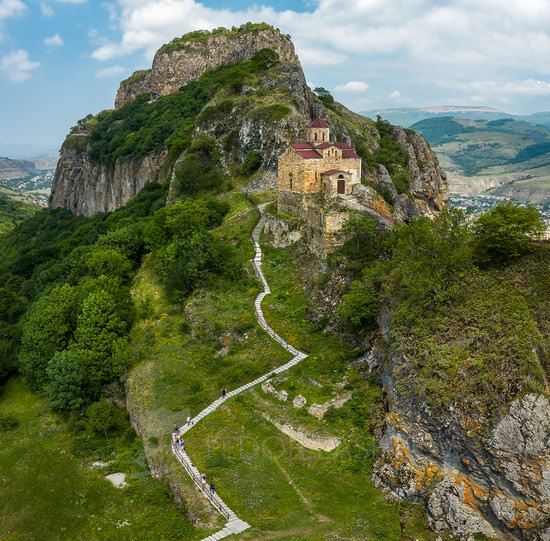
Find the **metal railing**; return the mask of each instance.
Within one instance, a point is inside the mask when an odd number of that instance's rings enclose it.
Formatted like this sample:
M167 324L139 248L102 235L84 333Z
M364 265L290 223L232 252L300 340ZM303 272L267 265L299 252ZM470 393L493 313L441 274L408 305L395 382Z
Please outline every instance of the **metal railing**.
M229 520L232 516L230 512L228 512L227 508L216 493L213 493L207 489L201 478L193 471L192 466L185 459L181 451L177 448L175 444L172 444L172 449L178 460L184 467L199 489L224 517Z

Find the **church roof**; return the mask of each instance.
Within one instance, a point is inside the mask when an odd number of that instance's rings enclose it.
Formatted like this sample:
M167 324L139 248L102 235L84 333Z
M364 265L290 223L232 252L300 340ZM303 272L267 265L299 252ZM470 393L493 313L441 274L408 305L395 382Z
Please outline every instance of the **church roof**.
M337 142L333 144L335 145L334 146L341 149L353 149L355 148L345 142Z
M312 121L308 127L311 128L329 128L328 124L322 119L322 118L318 117Z
M331 176L338 173L341 174L349 174L347 175L351 174L345 171L335 169L331 169L320 174L324 175Z
M346 159L347 158L360 159L360 156L356 152L354 148L347 143L342 142L334 143L327 142L315 145L308 142L296 142L291 144L291 146L299 156L305 159L318 159L323 158L322 154L317 150L335 147L342 149L342 158Z
M299 142L295 143L292 143L291 146L295 149L312 149L314 148L312 144L308 142Z
M305 159L322 159L323 157L316 150L312 149L296 149L296 153L301 157Z
M353 148L349 149L344 149L342 152L342 158L346 159L350 159L352 158L357 159L361 159L361 158Z

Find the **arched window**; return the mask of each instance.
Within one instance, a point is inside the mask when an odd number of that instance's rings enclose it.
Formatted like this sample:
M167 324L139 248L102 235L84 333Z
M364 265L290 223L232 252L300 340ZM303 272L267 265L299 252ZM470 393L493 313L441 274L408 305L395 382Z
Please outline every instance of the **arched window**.
M316 131L314 134L314 139L316 143L318 139L318 135Z
M322 138L324 142L325 140L325 133L323 133L323 137Z
M293 174L291 173L289 173L289 188L291 192L293 189Z

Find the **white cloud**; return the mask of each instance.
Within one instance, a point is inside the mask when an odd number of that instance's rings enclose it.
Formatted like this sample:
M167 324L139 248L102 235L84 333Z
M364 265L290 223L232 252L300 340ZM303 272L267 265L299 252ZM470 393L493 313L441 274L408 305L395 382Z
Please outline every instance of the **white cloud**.
M342 85L337 85L335 88L336 91L341 92L364 92L370 87L366 82L358 81L350 81Z
M55 15L55 12L51 5L47 4L48 3L41 2L40 5L41 10L41 14L45 17L51 17Z
M390 98L393 99L397 99L401 98L401 92L397 90L393 90L389 95Z
M24 82L32 77L32 72L40 66L40 62L31 61L27 51L21 49L12 51L4 56L0 58L0 73L10 81L17 83Z
M113 77L122 73L126 71L126 68L125 68L121 66L117 65L111 67L100 69L96 72L96 77L98 78L102 78Z
M335 64L343 61L352 53L364 56L397 54L421 63L472 66L472 62L480 68L500 61L519 65L547 65L546 69L550 72L550 64L545 60L550 46L550 2L546 0L483 0L443 0L437 3L427 0L359 0L347 4L346 9L341 9L340 0L319 0L313 12L298 13L288 10L282 11L256 5L242 10L209 8L196 0L117 0L116 5L118 12L118 20L121 40L98 48L93 55L99 60L106 60L141 50L150 58L159 46L174 37L195 29L237 25L247 21L266 21L291 34L301 57L306 64Z
M0 21L16 15L23 13L26 9L26 5L20 0L0 0Z
M464 83L457 83L454 87L467 92L475 92L472 98L476 97L477 101L482 101L482 97L487 96L502 96L506 97L517 96L529 97L544 96L550 96L550 81L529 79L524 80L508 81L494 81L490 80L486 81L481 80Z
M550 63L547 58L550 50L550 0L402 0L357 0L347 3L343 10L341 0L316 0L311 11L300 12L263 6L250 0L250 7L240 9L210 7L197 0L108 0L110 19L116 38L97 36L92 56L99 61L108 61L141 51L147 63L161 45L192 30L237 25L249 21L270 23L291 35L297 51L307 71L323 85L334 84L336 76L354 78L368 72L373 93L382 101L408 101L392 93L392 88L407 85L407 96L421 101L439 99L435 91L438 81L444 79L452 87L464 80L481 81L485 79L492 81L520 79L545 80L550 74ZM483 96L483 91L471 88L463 90L462 100L474 95ZM355 94L346 88L347 96L356 103L360 91L358 87ZM546 96L540 85L535 92L535 96ZM316 71L317 67L330 66L330 71Z
M57 33L53 35L45 38L44 40L44 44L52 48L61 46L65 43L64 42L60 34L58 33Z
M57 0L55 1L59 3L76 4L83 4L87 2L87 0Z

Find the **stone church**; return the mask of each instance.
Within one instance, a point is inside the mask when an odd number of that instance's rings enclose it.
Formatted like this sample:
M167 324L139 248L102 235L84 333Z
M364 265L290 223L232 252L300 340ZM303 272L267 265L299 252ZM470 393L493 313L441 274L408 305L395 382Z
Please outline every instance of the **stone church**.
M284 212L303 216L305 210L312 205L318 205L322 197L329 199L342 195L351 195L354 186L361 183L361 159L354 148L347 143L331 141L329 126L322 118L315 118L306 129L306 142L292 142L279 158L278 163L278 210Z

